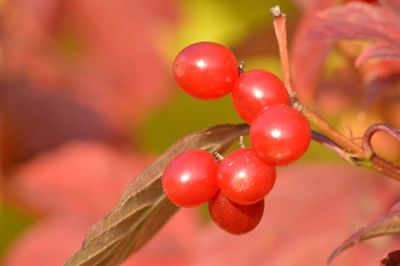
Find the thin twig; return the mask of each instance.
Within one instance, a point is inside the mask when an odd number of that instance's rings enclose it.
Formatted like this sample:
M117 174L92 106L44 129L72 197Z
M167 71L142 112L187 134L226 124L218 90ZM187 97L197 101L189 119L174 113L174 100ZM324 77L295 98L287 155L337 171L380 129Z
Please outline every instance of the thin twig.
M276 6L270 9L274 18L273 22L276 36L278 43L280 56L284 75L284 83L288 92L292 102L296 102L296 92L293 90L292 85L291 74L289 60L287 43L286 20L286 14L282 13L279 6Z
M387 161L384 159L376 155L371 156L370 160L360 160L352 154L345 151L338 145L328 137L316 131L312 131L312 139L318 142L330 150L336 153L340 157L352 164L360 166L371 167L375 170L383 174L396 180L400 181L400 168L392 163Z
M334 128L320 116L312 111L304 107L303 113L310 123L315 126L316 129L331 139L336 143L344 150L349 153L353 154L354 157L356 157L360 160L364 159L365 157L363 149L351 139L347 138L346 136L339 132Z

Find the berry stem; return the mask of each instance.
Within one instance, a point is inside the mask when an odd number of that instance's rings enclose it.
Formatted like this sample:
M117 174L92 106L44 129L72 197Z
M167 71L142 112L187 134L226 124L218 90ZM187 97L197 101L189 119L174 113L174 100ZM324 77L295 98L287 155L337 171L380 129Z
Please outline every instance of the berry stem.
M240 148L245 148L244 140L244 136L240 136L239 140L239 144Z
M310 123L317 131L312 131L312 139L322 144L335 152L341 157L354 164L369 167L387 176L400 181L400 166L395 165L376 155L371 146L370 141L373 134L377 131L386 131L400 141L399 130L394 129L378 125L372 126L365 133L362 146L355 143L352 139L347 137L338 131L319 115L303 105L298 99L293 86L290 68L290 64L287 41L286 20L286 15L282 13L279 6L274 6L271 10L273 18L273 24L278 44L284 78L285 85L291 99L292 106L303 113Z
M218 151L217 153L217 151L213 153L214 158L219 162L222 162L220 161L224 160L223 154L222 156Z

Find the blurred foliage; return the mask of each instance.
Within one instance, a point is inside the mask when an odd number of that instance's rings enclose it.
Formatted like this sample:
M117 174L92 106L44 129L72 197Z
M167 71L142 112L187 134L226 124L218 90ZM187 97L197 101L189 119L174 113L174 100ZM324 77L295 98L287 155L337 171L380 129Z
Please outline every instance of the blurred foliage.
M336 70L341 68L350 63L348 60L347 62L345 57L336 50L333 50L329 55L327 61L327 62L324 68L324 73L323 73L326 77L330 77L334 76Z
M35 32L32 35L45 43L41 49L61 56L50 59L57 63L47 65L40 53L31 59L43 68L44 76L48 75L50 82L59 75L52 72L54 65L69 82L63 92L75 91L76 95L82 90L81 102L89 103L90 108L98 101L100 107L94 110L109 114L113 125L120 125L122 121L132 125L133 152L137 152L138 145L142 151L159 154L184 135L216 124L233 123L244 123L234 110L230 96L214 101L201 101L190 97L175 85L167 82L153 83L146 79L163 80L171 79L171 66L174 56L184 47L194 42L203 41L213 41L221 43L232 49L240 61L244 61L246 70L259 68L266 69L282 77L281 67L269 9L278 3L290 19L288 25L289 40L292 40L295 26L300 15L293 3L287 0L276 2L257 0L179 0L174 1L150 1L143 5L155 12L143 13L145 17L138 16L141 23L136 29L137 24L127 18L119 19L119 15L126 15L122 3L102 2L98 11L86 2L88 15L81 10L81 16L73 17L62 6L49 12L54 18L46 20L52 30L48 32L36 32L29 27L20 33L24 38L26 32ZM343 111L347 106L341 102L334 104L338 92L346 96L359 85L357 80L351 89L347 77L338 71L354 63L338 50L332 50L324 67L324 78L336 81L325 84L325 91L317 102L323 102L317 109L329 102L331 107L320 110L324 117L339 129L345 119L348 123L340 129L348 136L347 124L364 131L368 123L354 119L355 111L344 118ZM26 228L34 221L16 207L0 202L0 261L7 247ZM306 162L342 161L339 157L316 142L312 142L308 151L296 165ZM131 123L114 114L127 112L128 108L122 108L121 102L131 106L139 105L132 113L144 110L146 114L136 116L142 119L140 124ZM170 9L178 11L175 23L159 21L152 16L168 13L166 6L159 6L159 4L174 6ZM154 44L164 58L164 68L155 63L159 56L151 49L143 51ZM147 110L141 107L141 101L155 102L156 110L146 115ZM207 205L200 207L205 223L209 219ZM93 23L99 12L104 15L99 24ZM131 94L123 90L125 86L141 92ZM358 98L350 95L348 103L353 105ZM326 170L321 168L315 176L316 181ZM71 82L71 78L88 79L84 82ZM107 26L115 28L115 32L105 30L104 36L102 30ZM299 172L306 177L301 168L292 168L296 170L287 175ZM85 58L92 48L96 56ZM55 5L65 2L58 0L48 0ZM156 87L161 84L170 84L157 91ZM345 69L346 75L355 76L356 74ZM109 173L116 174L113 164ZM0 0L0 8L5 3L12 2ZM61 119L63 124L68 125L68 119ZM108 13L108 5L116 9ZM56 35L47 40L47 33ZM247 136L244 143L249 147L249 141ZM78 10L72 3L70 7L74 11ZM121 21L133 23L122 26ZM144 80L138 83L134 82L144 76ZM305 64L302 60L299 64L302 69ZM309 196L302 190L300 196ZM357 182L354 190L361 189ZM320 213L312 209L313 216ZM54 103L64 109L59 103L55 99ZM169 92L173 90L173 97L169 97ZM336 174L335 167L329 171ZM88 119L89 124L93 124L93 119ZM83 36L89 28L90 34ZM310 199L310 205L314 204L314 199ZM98 67L104 71L95 72ZM325 112L334 109L339 112ZM39 7L32 1L31 6ZM350 197L352 193L342 193ZM45 11L38 8L37 12ZM111 93L105 93L109 88ZM76 86L81 83L82 88ZM50 40L51 44L45 42Z
M183 47L191 43L201 41L214 41L224 44L229 47L233 47L238 45L242 42L250 35L256 32L263 32L272 31L272 20L269 9L275 4L260 0L241 1L237 0L232 1L226 0L186 0L181 2L180 10L182 15L182 20L179 26L178 31L174 34L167 52L171 60ZM296 14L293 4L288 1L280 1L279 4L284 11L289 15Z

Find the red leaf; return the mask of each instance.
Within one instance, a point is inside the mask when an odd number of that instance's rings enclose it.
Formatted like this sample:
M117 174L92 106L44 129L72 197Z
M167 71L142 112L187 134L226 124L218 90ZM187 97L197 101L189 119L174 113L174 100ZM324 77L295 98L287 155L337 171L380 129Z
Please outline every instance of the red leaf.
M78 215L73 216L63 216L51 217L34 225L25 232L8 248L4 261L0 262L3 266L20 266L24 265L37 266L46 266L63 265L70 255L80 247L83 238L91 226L91 222ZM166 225L158 236L157 244L152 250L141 252L140 256L129 259L123 263L124 266L145 265L157 265L170 266L188 264L194 250L186 242L192 237L199 232L200 222L194 210L184 210L179 212L171 218L171 222Z
M86 221L83 219L79 219L63 216L65 217L55 217L39 223L30 228L9 247L2 265L9 266L19 266L23 265L42 266L47 266L62 265L73 251L79 248L80 240L84 235L90 226L90 221Z
M315 1L311 3L308 3L308 9L304 14L297 28L293 43L292 54L293 79L296 90L300 99L305 103L310 104L314 98L314 94L319 82L325 60L330 48L329 44L320 40L309 41L308 32L313 25L316 18L315 12L319 11L333 5L336 1L332 0L325 0L321 1Z
M190 237L192 253L188 264L185 259L182 264L189 265L230 265L234 266L249 265L299 265L316 266L324 265L328 253L341 237L350 233L356 224L363 223L375 217L390 205L397 192L395 181L378 179L372 174L367 171L336 165L299 165L280 169L276 185L266 199L265 214L260 224L253 232L239 237L230 235L211 223L206 227L197 231ZM394 242L385 242L378 245L365 245L338 258L338 265L352 265L375 266L377 261L384 255L386 251L394 246ZM139 252L132 257L133 261L152 256L161 248L164 242L161 237L156 236L152 241ZM187 253L183 251L174 255L187 257ZM180 242L174 241L171 245Z
M2 6L4 15L2 19L2 50L4 49L4 67L7 71L7 78L22 77L33 82L39 89L58 90L99 112L120 127L126 128L153 108L168 100L172 87L168 85L172 79L169 74L160 49L162 41L153 37L159 35L160 24L163 28L172 27L176 17L176 4L168 0L150 0L145 3L136 1L64 1L44 0L32 2L33 1L13 1Z
M378 43L368 48L365 54L361 54L357 64L361 64L368 59L380 59L385 58L396 59L400 59L400 16L388 8L383 6L356 3L352 3L345 6L333 7L319 13L314 25L309 34L314 38L319 39L341 40L342 39L363 39L376 41Z
M302 11L306 11L316 5L318 2L322 2L323 1L313 0L292 0L293 3L299 7Z
M379 43L377 44L372 44L367 48L363 50L363 51L357 59L356 62L356 66L359 66L367 62L368 60L373 59L392 59L399 60L400 62L400 46L394 45L390 45L386 43Z
M332 252L328 260L328 265L340 254L345 250L350 247L364 241L372 238L379 237L385 235L396 234L400 234L400 213L397 207L391 209L391 211L388 215L380 218L374 221L366 226L362 228L357 232L352 235L348 238L338 247Z
M75 213L93 222L107 213L117 201L122 190L137 173L144 168L149 161L145 158L123 152L102 143L90 142L77 142L68 144L52 152L43 154L23 165L14 175L10 182L10 193L14 198L37 211L44 212L48 214L58 214Z
M351 3L344 6L333 7L319 13L318 18L315 22L314 26L310 33L314 38L335 40L342 39L367 39L386 42L390 43L394 45L399 45L400 39L400 18L389 9L380 6L358 3Z
M318 40L335 41L346 39L356 39L369 40L375 42L359 54L355 65L361 69L363 82L368 90L367 99L370 100L379 93L384 92L385 89L394 87L399 78L399 68L388 61L400 60L400 16L391 9L383 5L373 5L361 3L351 3L344 6L333 7L320 12L308 34L308 41ZM363 66L371 59L378 59L382 62L367 67Z
M395 91L399 86L398 82L400 81L400 61L394 60L379 60L377 61L370 61L363 66L361 75L362 75L363 82L366 89L366 102L370 102L380 96L387 91Z
M387 6L395 12L397 12L399 15L400 9L400 1L398 0L380 0L380 4L381 2L382 4Z
M326 258L333 246L358 225L372 219L389 206L398 193L395 181L377 178L373 173L352 167L337 165L320 164L316 166L299 164L280 169L276 185L266 202L265 214L259 226L252 232L239 238L228 234L211 223L202 225L191 210L180 210L153 239L123 265L230 265L234 266L251 265L299 265L316 266L324 265ZM83 221L71 222L69 218L56 224L52 218L50 221L36 226L13 245L9 252L7 262L17 260L15 264L5 264L5 266L24 265L40 266L53 265L61 265L67 254L71 255L73 250L78 248L88 224ZM351 250L339 258L336 265L352 265L375 266L388 250L395 249L396 242L385 241L374 245L363 245ZM82 219L81 215L75 215L74 219ZM38 258L38 254L47 254Z
M124 138L121 133L116 130L106 121L102 115L89 108L58 92L45 92L21 85L17 86L2 85L0 99L0 108L2 111L2 124L0 138L0 149L2 164L4 168L9 168L33 155L56 147L68 141L80 139L104 141L115 144L124 142Z

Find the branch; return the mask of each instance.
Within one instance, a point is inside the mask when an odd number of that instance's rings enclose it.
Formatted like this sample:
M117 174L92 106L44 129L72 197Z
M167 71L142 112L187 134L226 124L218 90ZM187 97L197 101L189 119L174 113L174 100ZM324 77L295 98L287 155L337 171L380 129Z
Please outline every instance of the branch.
M279 52L284 75L284 83L291 99L294 103L296 100L296 92L293 90L292 85L291 74L289 60L287 43L286 20L286 14L282 13L279 6L274 6L276 7L271 8L272 16L273 14L274 19L273 23L276 36L278 42Z
M277 38L282 67L284 75L284 82L291 99L292 106L302 112L310 123L317 131L312 131L312 138L338 154L341 157L354 164L369 167L387 176L400 181L400 166L395 165L376 155L373 150L370 144L370 140L373 134L377 131L386 131L400 141L399 131L387 126L378 125L369 129L364 136L363 146L360 146L351 139L339 132L320 116L302 104L297 98L296 93L292 85L292 80L290 68L290 63L287 43L286 20L286 16L281 11L279 6L275 6L271 10L274 19L273 21L275 32Z

